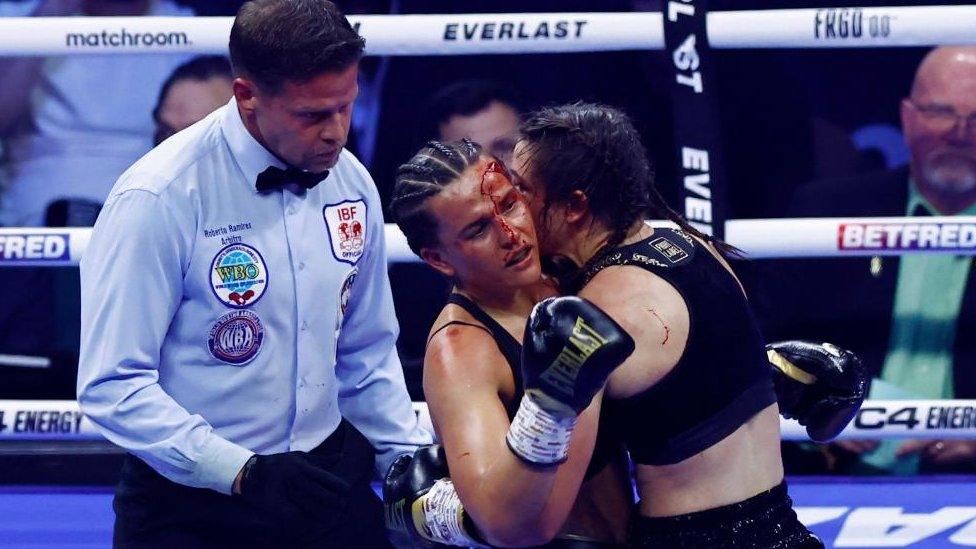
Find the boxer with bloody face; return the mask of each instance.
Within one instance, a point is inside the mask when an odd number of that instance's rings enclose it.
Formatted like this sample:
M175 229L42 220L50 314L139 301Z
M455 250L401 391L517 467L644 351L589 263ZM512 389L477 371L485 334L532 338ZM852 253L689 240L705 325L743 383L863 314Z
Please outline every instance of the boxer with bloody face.
M542 275L537 237L529 206L505 165L468 140L446 144L432 141L399 170L391 209L411 248L428 264L452 280L455 288L431 330L424 363L424 390L433 422L442 442L451 480L470 520L467 534L472 540L498 546L517 546L566 543L567 538L593 548L623 542L631 506L630 493L621 447L602 431L598 438L599 402L582 411L574 430L566 461L557 467L536 467L517 457L506 444L506 437L525 391L520 365L523 331L535 303L558 294L554 283ZM467 539L451 538L449 543L470 544Z

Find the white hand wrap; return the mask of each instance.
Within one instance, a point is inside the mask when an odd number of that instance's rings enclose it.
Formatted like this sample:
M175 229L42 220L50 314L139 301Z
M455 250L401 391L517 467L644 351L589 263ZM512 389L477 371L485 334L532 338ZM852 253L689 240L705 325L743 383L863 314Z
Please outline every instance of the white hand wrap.
M520 406L512 422L506 438L509 448L518 456L528 462L539 465L552 465L566 461L572 432L576 424L578 417L555 416L540 407L527 393L522 399Z
M417 530L424 537L433 542L450 545L472 547L486 547L472 538L465 529L463 523L463 506L451 480L447 478L443 478L436 481L426 494L414 502L412 512Z

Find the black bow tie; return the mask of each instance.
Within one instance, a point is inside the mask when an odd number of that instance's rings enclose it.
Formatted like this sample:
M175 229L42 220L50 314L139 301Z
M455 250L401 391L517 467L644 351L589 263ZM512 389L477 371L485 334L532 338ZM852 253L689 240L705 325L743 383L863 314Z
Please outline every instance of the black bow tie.
M306 190L314 187L328 176L328 171L317 173L306 172L294 167L290 167L283 169L274 166L270 166L258 175L256 183L256 190L263 193L279 189L290 183L295 184Z

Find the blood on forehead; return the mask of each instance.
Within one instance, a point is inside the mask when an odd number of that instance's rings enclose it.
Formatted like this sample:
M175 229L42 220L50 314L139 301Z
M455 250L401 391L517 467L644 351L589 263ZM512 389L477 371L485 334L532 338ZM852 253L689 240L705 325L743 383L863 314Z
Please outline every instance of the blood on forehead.
M509 224L502 214L499 208L499 202L502 197L495 198L494 194L503 183L511 184L506 170L500 162L493 160L489 160L482 173L481 188L481 195L491 204L492 214L495 219L511 240L517 240L517 236L514 230Z
M506 183L511 183L508 173L503 164L494 160L488 161L482 173L482 193L492 194L493 192L497 192L499 187Z

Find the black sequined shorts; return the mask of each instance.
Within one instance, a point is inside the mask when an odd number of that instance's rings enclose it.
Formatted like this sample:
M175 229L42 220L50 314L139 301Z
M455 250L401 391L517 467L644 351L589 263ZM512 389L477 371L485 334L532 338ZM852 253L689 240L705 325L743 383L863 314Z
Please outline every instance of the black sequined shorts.
M823 543L800 522L792 508L792 501L788 495L785 482L776 487L740 502L716 508L672 517L651 517L639 516L634 522L632 532L633 547L657 548L800 549L819 549L824 547Z

